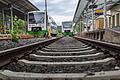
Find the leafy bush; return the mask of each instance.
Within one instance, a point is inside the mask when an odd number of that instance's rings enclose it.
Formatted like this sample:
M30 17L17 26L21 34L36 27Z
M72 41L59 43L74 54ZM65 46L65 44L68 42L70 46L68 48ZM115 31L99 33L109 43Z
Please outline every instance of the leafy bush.
M18 42L20 38L18 35L13 32L11 33L12 39L13 42Z
M20 38L21 37L17 34L24 34L25 32L26 22L24 20L20 19L16 16L14 16L14 24L13 31L11 31L12 41L14 42L18 42Z
M32 31L29 31L27 32L35 37L44 37L47 31L45 30L40 31L36 32Z
M57 33L57 37L62 37L64 35L61 33Z

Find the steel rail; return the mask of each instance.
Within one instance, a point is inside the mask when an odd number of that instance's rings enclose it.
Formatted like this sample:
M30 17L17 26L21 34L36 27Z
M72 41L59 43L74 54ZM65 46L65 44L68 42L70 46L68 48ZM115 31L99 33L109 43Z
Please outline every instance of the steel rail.
M120 57L120 53L119 55L120 49L120 45L106 42L95 40L90 39L86 38L78 37L73 37L76 39L80 41L91 45L94 46L101 48L101 49L109 51L111 55L116 57Z
M22 46L14 48L9 49L2 51L0 51L0 67L1 67L11 62L11 59L16 58L16 57L19 58L23 56L27 53L28 55L29 51L32 51L40 47L49 45L50 44L54 42L59 39L61 38L52 38L54 39L49 39L47 40L34 43Z

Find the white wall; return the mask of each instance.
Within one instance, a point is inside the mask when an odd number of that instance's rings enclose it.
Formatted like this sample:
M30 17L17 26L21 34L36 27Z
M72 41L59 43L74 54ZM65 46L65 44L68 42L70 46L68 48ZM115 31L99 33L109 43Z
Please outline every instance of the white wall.
M112 23L113 22L113 17L112 16L115 15L115 26L117 26L117 14L119 13L119 24L120 24L120 12L117 12L117 11L120 11L120 5L115 6L113 9L110 10L108 13L109 15L112 15L107 17L108 20L108 27L110 22L109 22L109 17L112 17L111 19L111 23L114 24ZM120 26L120 25L119 26Z

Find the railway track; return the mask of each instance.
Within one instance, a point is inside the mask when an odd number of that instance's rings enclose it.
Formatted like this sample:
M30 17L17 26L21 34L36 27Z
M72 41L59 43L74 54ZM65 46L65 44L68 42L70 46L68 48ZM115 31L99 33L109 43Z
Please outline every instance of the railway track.
M34 44L18 48L13 50L14 54L10 56L14 56L17 52L18 50L20 55L22 49L22 57L18 58L14 58L10 61L10 60L11 59L5 60L10 62L4 63L1 67L0 74L0 79L3 80L104 80L102 79L109 80L120 79L120 66L119 61L117 56L117 58L113 55L112 51L105 51L109 49L103 48L101 47L96 44L94 45L92 45L92 43L85 41L82 39L76 38L76 39L68 37L64 37L60 39L54 39L46 41L39 43ZM6 55L0 55L3 56L10 55L10 50L9 53L4 54ZM8 58L9 57L4 57L4 59ZM116 53L117 55L117 50Z

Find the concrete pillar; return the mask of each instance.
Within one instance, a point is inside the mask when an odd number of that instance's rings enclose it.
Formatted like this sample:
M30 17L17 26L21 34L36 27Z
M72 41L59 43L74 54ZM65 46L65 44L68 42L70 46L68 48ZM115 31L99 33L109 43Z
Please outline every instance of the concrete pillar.
M107 26L107 21L106 8L106 0L104 0L104 27L106 30Z
M101 40L101 32L99 30L99 39L97 40Z
M95 33L93 31L93 39L95 39Z
M80 23L79 21L77 26L78 28L78 32L81 32L81 28Z
M95 38L97 41L97 32L95 32Z
M95 29L94 22L94 7L92 10L92 29L94 30Z
M86 15L86 29L88 33L88 15Z
M82 23L82 19L80 22L81 33L83 31L82 26L83 28Z
M24 13L24 20L27 21L27 15L28 14Z
M88 33L89 29L88 31L89 22L89 15L87 11L86 12L86 28Z
M29 30L28 25L29 27L29 12L27 15L27 25L26 30Z
M28 22L28 17L27 19L28 16L25 12L24 14L24 19L27 23L26 26L25 30L26 29L25 31L27 32L27 30L28 24L27 26Z
M12 5L10 9L11 17L11 30L13 33L13 26L14 28L13 19L13 8Z
M5 19L5 16L3 8L2 11L2 31L3 35L5 32L4 27L5 29L4 25L5 27L5 21L4 23Z
M82 15L81 22L81 33L84 29L84 24L83 26L84 22L83 24L84 17Z

